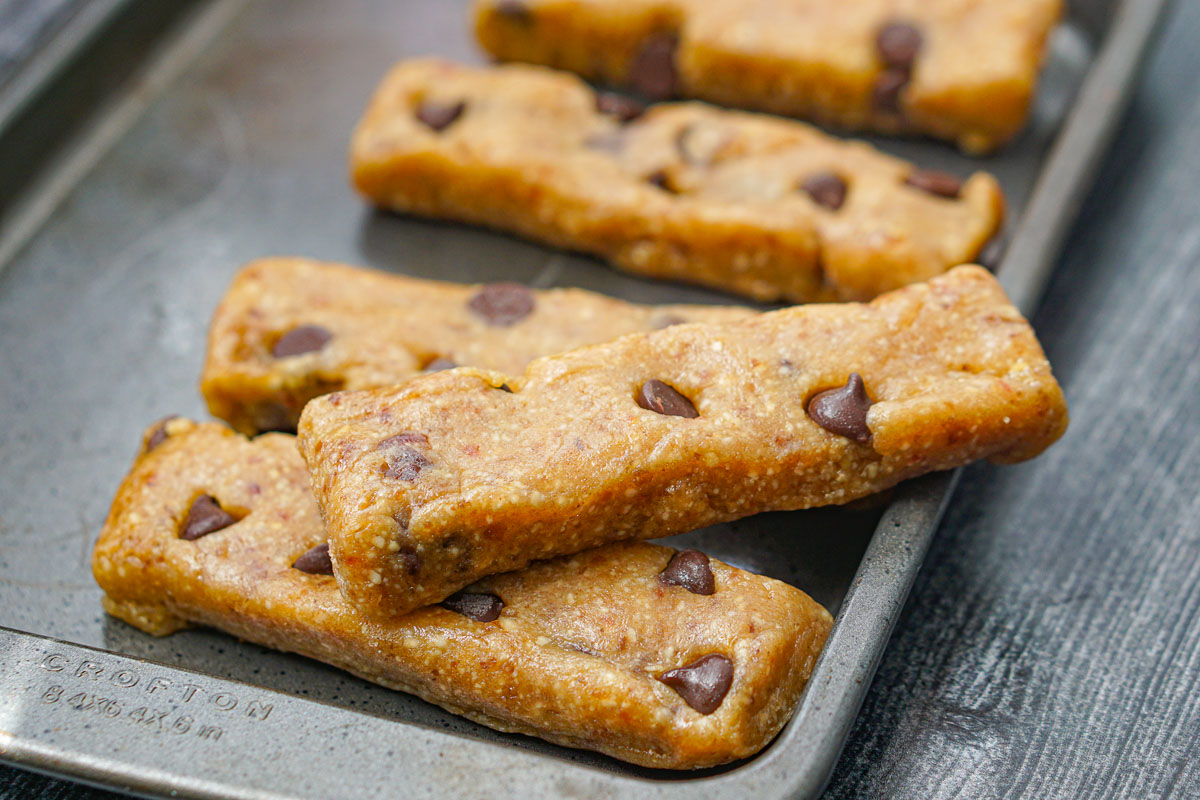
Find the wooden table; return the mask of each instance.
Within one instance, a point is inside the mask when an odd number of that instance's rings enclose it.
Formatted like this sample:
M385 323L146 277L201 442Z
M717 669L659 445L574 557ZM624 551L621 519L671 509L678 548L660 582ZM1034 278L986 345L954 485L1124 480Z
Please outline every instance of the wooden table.
M901 619L827 794L828 798L1109 798L1200 797L1200 88L1200 1L1181 0L1150 63L1125 125L1083 213L1035 323L1070 401L1073 427L1062 442L1034 463L1001 469L981 465L968 470ZM0 798L16 800L91 800L115 795L0 767Z

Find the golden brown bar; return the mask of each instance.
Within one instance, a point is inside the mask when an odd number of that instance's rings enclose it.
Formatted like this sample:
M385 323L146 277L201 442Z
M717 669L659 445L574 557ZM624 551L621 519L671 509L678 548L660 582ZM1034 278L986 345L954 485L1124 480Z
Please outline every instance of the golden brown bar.
M142 452L119 490L93 556L93 568L109 612L152 634L165 635L191 622L213 626L250 641L325 661L376 683L412 693L492 728L534 735L565 746L593 749L644 766L683 769L711 766L751 755L767 744L791 715L833 621L827 612L796 588L725 565L697 553L641 544L612 545L484 580L442 607L428 607L391 623L365 622L340 597L321 545L326 537L293 436L269 434L250 441L220 425L175 419L146 431Z
M925 134L951 140L968 152L988 152L1010 141L1026 124L1049 34L1062 13L1063 0L855 0L846 4L823 0L475 0L475 31L481 46L500 60L530 62L570 70L592 80L630 88L658 100L681 95L728 105L807 118L848 129Z
M371 616L393 615L441 598L482 575L617 540L667 536L759 512L846 503L918 475L986 458L1003 463L1032 458L1056 440L1068 424L1064 398L1032 330L988 271L962 266L935 280L896 291L867 305L798 306L731 323L684 325L536 360L521 377L466 369L417 378L398 388L325 396L310 403L301 417L300 442L328 528L340 587L352 604Z
M860 143L838 141L802 123L690 103L655 106L644 113L593 90L572 75L524 65L476 68L430 59L405 62L392 70L374 96L354 136L351 152L352 179L361 193L380 206L414 214L481 224L561 247L593 254L633 273L706 285L765 301L865 300L975 259L1002 224L1004 202L997 181L981 172L965 180L923 170Z
M756 313L747 308L687 305L643 306L576 289L531 290L516 284L467 285L424 280L298 258L272 258L251 262L238 273L217 309L210 328L208 350L201 387L210 411L247 435L267 430L293 431L306 401L335 390L358 390L393 385L426 371L465 365L518 373L534 358L684 322L734 320Z

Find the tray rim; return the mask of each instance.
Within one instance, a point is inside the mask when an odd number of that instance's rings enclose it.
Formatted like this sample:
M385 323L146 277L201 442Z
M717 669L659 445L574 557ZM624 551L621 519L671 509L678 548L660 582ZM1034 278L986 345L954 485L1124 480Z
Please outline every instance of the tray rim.
M741 797L748 786L773 796L816 797L823 791L833 771L962 470L927 476L902 485L877 525L845 597L826 646L791 721L765 752L743 766L717 775L667 781L602 771L591 766L555 760L559 771L581 770L601 777L606 794L635 789L647 796L674 797L703 786L705 792ZM1035 309L1102 158L1107 153L1133 93L1141 67L1174 0L1116 0L1110 22L1072 104L1042 164L997 275L1013 301L1027 316ZM130 761L111 766L80 750L48 758L34 736L0 730L0 762L105 788L136 792L142 796L275 798L286 796L222 784L210 789L190 780L185 788L174 782L184 776L165 773L156 779ZM0 626L0 638L15 637L16 642L49 642L153 667L161 672L186 674L206 683L247 687L298 703L358 712L249 684ZM42 76L24 99L31 98L59 74L55 69ZM533 755L484 742L472 742L476 746ZM799 753L805 756L800 765L781 763ZM10 672L6 663L0 673L0 689ZM459 736L433 731L434 735L460 740ZM106 3L122 8L127 0Z
M50 85L91 42L131 4L132 0L92 0L73 11L60 27L43 40L0 90L0 136L4 135L13 123L27 108L30 103Z

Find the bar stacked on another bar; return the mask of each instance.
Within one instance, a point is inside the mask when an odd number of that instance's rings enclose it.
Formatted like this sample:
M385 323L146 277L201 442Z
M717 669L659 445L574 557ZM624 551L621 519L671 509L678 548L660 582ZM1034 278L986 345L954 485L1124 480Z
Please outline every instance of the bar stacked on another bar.
M488 578L453 598L394 621L365 622L343 601L332 577L325 532L294 437L273 433L249 440L220 425L174 419L148 429L137 461L120 487L92 559L108 612L155 636L170 633L191 622L212 626L253 642L325 661L381 685L412 693L495 729L531 734L566 746L592 749L644 766L681 769L715 765L751 755L767 744L791 715L832 624L830 614L796 588L719 563L699 553L643 544L613 545Z
M331 394L308 403L300 421L300 443L328 529L339 585L347 599L365 614L386 619L443 598L481 576L613 541L674 535L759 512L845 503L930 471L953 468L983 457L1011 463L1036 456L1060 436L1068 423L1064 398L1034 334L991 275L980 267L960 267L930 282L907 287L866 304L800 306L723 324L679 326L536 360L520 377L465 368L418 378L396 388Z

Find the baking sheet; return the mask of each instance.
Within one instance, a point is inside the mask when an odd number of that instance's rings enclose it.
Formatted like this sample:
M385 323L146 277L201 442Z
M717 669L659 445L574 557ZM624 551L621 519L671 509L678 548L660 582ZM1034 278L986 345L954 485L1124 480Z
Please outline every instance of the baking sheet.
M63 192L63 201L28 243L0 233L0 253L21 249L0 271L0 626L61 641L0 633L0 757L43 770L181 796L371 797L404 787L412 794L539 796L671 796L703 788L706 795L813 796L830 772L956 477L930 476L899 489L891 506L764 515L680 537L731 563L796 584L838 614L838 624L794 721L766 752L746 762L697 774L636 769L607 758L487 730L410 697L375 687L321 665L199 630L156 641L102 615L87 563L91 545L147 422L169 413L205 417L196 385L209 315L233 273L246 260L270 254L303 255L454 281L516 280L535 286L578 286L641 302L730 302L715 292L635 279L587 259L472 228L419 221L370 210L347 187L345 156L349 132L384 70L400 57L430 53L479 62L466 25L466 1L215 0L197 5L195 25L213 27L204 48L181 33L182 56L167 48L148 69L182 73L114 143L88 139L98 164ZM1056 35L1030 131L1000 156L978 162L933 142L877 140L880 147L925 165L964 173L979 165L998 175L1010 199L1012 247L1000 276L1019 303L1030 309L1114 121L1162 2L1131 0L1123 4L1086 3ZM1098 61L1095 48L1110 25L1114 35ZM95 654L75 644L123 655Z

